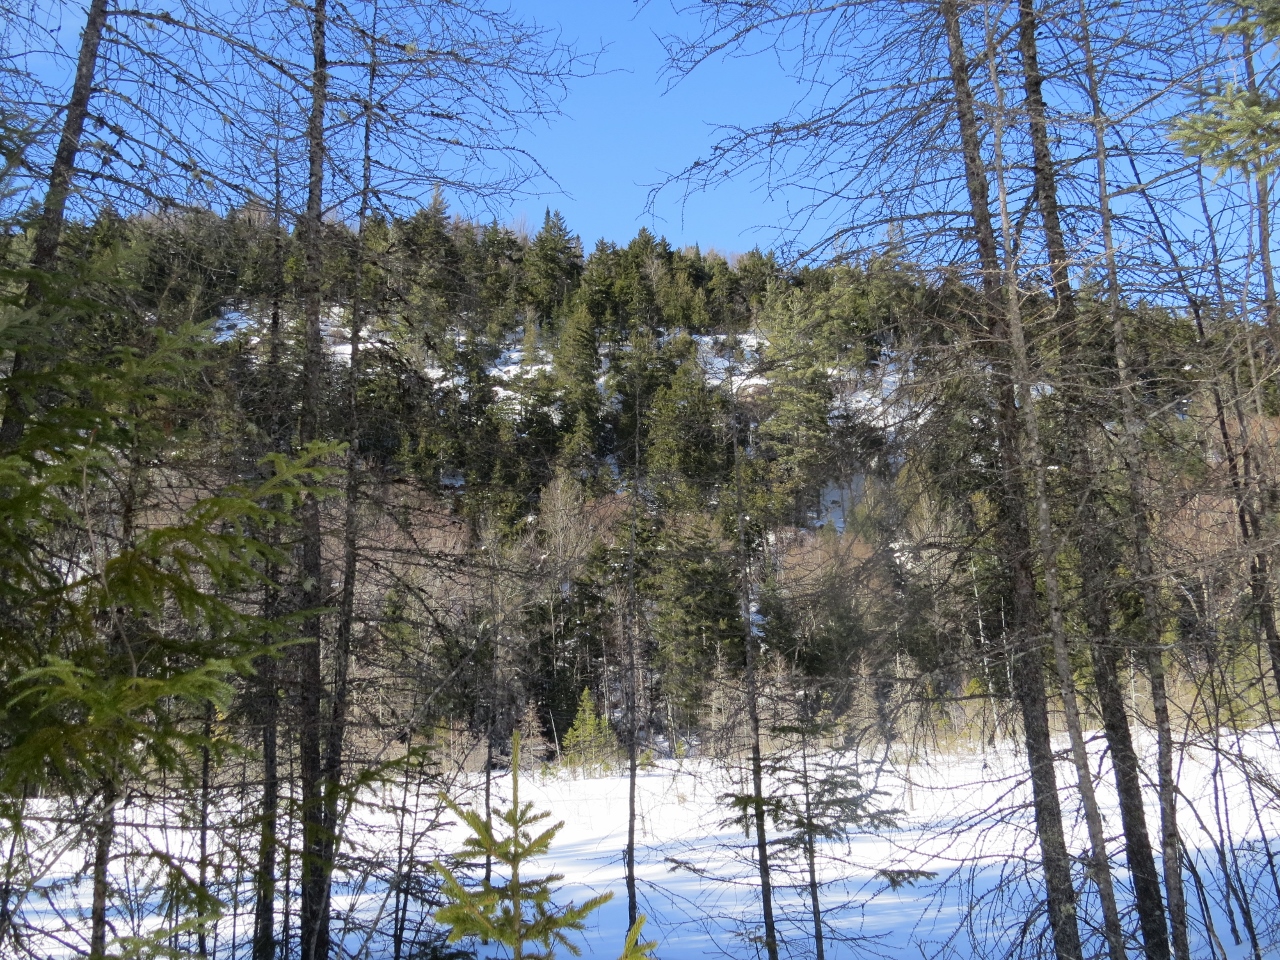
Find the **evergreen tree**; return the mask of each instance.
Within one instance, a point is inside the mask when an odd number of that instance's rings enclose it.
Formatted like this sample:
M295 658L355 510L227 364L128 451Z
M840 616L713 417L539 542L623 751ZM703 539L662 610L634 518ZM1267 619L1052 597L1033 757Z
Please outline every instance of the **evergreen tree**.
M590 688L586 687L582 692L574 722L564 737L562 747L566 764L588 776L609 771L620 752L618 742L608 718L599 712Z
M595 459L600 446L602 427L602 398L596 383L600 366L600 347L596 322L584 303L579 303L569 315L562 330L555 356L555 369L559 388L562 394L561 423L568 433L562 458L579 478L585 480L595 475Z
M820 709L822 697L806 689L794 710L795 724L775 726L771 733L783 743L768 759L765 770L778 789L766 805L775 831L769 843L780 855L774 863L781 873L789 857L800 859L801 884L808 895L816 959L824 960L826 935L819 868L822 844L848 839L855 832L891 829L896 826L896 815L901 811L880 806L884 792L866 785L855 754L841 750L822 749L836 731L831 716ZM879 868L867 865L894 888L936 876L927 870ZM724 798L736 812L738 821L746 823L749 835L754 797L749 794L734 794Z
M676 728L667 732L673 741L708 724L714 731L718 718L706 715L716 684L736 673L742 658L742 619L736 590L737 576L732 559L704 521L692 520L687 528L666 530L653 549L652 568L641 580L642 593L653 605L652 622L659 687Z
M713 491L726 481L731 460L731 449L723 440L723 428L728 411L723 394L709 386L697 361L690 357L679 364L669 382L655 390L647 418L648 429L646 459L650 481L664 502L675 508L696 511L703 507Z
M446 203L440 193L436 192L429 207L396 224L396 241L401 250L402 269L406 271L404 295L411 321L432 348L446 358L452 330L461 324L460 308L466 291L465 263L452 234ZM468 332L484 333L481 325L462 328Z
M306 484L324 475L313 463L330 449L320 444L293 461L274 455L263 467L261 484L233 482L201 460L202 395L190 387L204 379L216 355L208 325L178 324L172 330L128 311L129 293L114 276L94 277L98 265L91 256L79 278L30 270L44 293L37 307L25 307L7 269L0 276L9 321L0 332L0 347L41 358L21 379L22 389L40 392L41 403L29 407L20 436L0 461L0 655L4 666L0 697L0 811L14 840L25 834L26 798L39 791L81 807L93 886L86 945L89 956L103 959L110 948L108 915L114 896L109 872L116 844L117 807L130 790L147 789L167 779L193 787L200 777L200 757L215 758L221 748L209 723L194 726L189 719L229 706L236 673L247 673L273 628L248 611L250 592L264 586L264 569L281 563L284 556L261 537L261 530L289 523L288 507ZM173 862L169 881L192 910L172 922L200 926L218 906L195 878ZM0 940L12 934L14 879L26 868L11 862L0 895ZM197 497L179 479L190 473L202 477Z
M582 271L582 254L581 243L576 236L571 235L561 213L547 209L542 227L531 243L524 257L524 281L529 305L526 326L543 326L554 320L571 293Z
M449 868L437 862L436 867L446 881L442 892L449 902L435 913L437 921L450 927L450 943L470 936L500 944L511 949L513 960L550 960L559 946L578 957L581 951L568 935L583 930L587 916L612 898L612 892L591 898L579 906L571 904L558 908L552 901L561 874L536 877L521 875L533 859L546 854L564 822L558 823L535 834L533 829L551 816L548 811L534 812L532 804L519 802L520 738L518 732L512 739L512 807L495 812L502 832L477 812L462 809L450 801L449 807L472 832L464 841L463 855L471 858L490 857L505 871L505 879L494 883L486 880L476 889L469 891ZM621 960L647 956L654 944L638 944L642 919L627 935Z

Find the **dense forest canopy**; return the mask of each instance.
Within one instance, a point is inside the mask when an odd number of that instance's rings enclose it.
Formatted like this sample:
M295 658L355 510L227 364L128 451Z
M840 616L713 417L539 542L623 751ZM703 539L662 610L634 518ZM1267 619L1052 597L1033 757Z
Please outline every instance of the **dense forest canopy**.
M724 816L747 831L757 918L741 955L819 957L851 946L821 878L829 853L855 831L890 831L898 821L858 764L911 767L925 751L1016 744L1029 831L1025 875L1000 896L1007 956L1228 958L1212 919L1227 914L1239 955L1260 959L1280 943L1276 769L1239 745L1246 734L1274 737L1280 662L1275 596L1280 336L1271 241L1280 15L1271 3L916 2L696 3L667 47L672 78L735 55L775 55L809 90L777 123L732 130L660 190L706 189L727 175L807 190L812 200L780 234L821 239L729 256L640 232L587 245L551 203L536 231L515 230L494 213L542 173L516 134L551 117L595 60L512 12L479 0L121 5L105 0L54 9L3 0L0 54L0 392L0 954L17 956L452 957L496 943L552 946L604 900L555 910L551 879L521 909L518 870L548 842L518 840L537 819L519 804L495 814L497 779L513 767L627 777L624 958L652 955L640 937L636 776L666 760L737 771ZM1212 810L1179 786L1182 764L1212 756ZM466 856L440 864L439 833L454 814L476 831ZM895 890L938 871L878 864L869 875ZM800 890L805 935L780 934ZM396 837L379 847L358 827L367 815ZM349 907L367 888L383 892L375 913ZM1191 822L1215 840L1207 853L1186 841ZM1248 796L1227 797L1226 770L1242 776Z

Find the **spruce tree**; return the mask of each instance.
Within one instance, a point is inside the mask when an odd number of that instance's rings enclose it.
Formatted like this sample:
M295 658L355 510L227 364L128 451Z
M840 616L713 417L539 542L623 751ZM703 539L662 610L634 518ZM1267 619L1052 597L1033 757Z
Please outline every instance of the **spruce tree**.
M584 775L609 771L618 753L618 742L607 717L600 713L589 688L584 688L579 703L578 711L572 726L564 737L563 746L565 761L572 769L582 771Z
M582 271L582 253L580 240L570 233L561 212L548 209L545 214L543 226L532 242L524 258L524 272L529 308L526 317L526 326L533 325L542 326L554 319L571 292Z
M532 804L519 802L520 734L515 733L512 739L512 803L508 809L495 811L495 819L504 828L501 832L481 814L448 801L449 807L472 832L463 845L463 855L475 859L488 856L504 870L507 880L495 883L486 878L477 889L466 889L453 871L438 862L436 867L444 878L443 894L449 902L437 911L436 920L450 928L449 941L455 943L467 936L509 947L513 960L551 960L560 946L576 957L582 953L568 935L583 930L587 916L612 898L612 892L591 898L581 905L554 906L552 898L563 875L555 874L532 878L521 874L533 859L548 853L555 836L564 825L562 821L535 834L533 830L550 817L549 811L534 812ZM638 943L643 917L628 933L620 960L636 960L647 956L654 945Z

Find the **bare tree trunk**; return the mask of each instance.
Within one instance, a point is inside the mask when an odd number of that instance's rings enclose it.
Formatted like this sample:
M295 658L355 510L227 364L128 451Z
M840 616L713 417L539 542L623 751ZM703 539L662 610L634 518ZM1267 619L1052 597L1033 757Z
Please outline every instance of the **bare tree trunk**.
M1108 571L1113 550L1103 531L1103 520L1096 502L1099 493L1091 489L1084 494L1081 515L1080 570L1084 621L1091 640L1090 651L1093 678L1116 786L1126 851L1146 960L1168 960L1171 954L1159 874L1155 864L1145 812L1140 763L1133 741L1118 672L1120 649L1112 638L1108 600ZM1094 472L1086 462L1081 469L1088 483Z
M1159 876L1156 868L1147 826L1142 793L1139 761L1133 742L1118 676L1119 652L1112 646L1095 641L1091 648L1093 673L1105 733L1110 751L1130 872L1146 959L1151 960L1166 960L1171 954Z
M1176 785L1172 781L1172 732L1169 717L1159 625L1148 623L1149 648L1141 658L1152 680L1159 756L1162 853L1175 958L1182 960L1189 958L1185 893L1179 863L1194 864L1184 851L1181 861L1170 862L1170 853L1181 849L1176 826ZM1225 397L1217 382L1210 385L1215 413L1243 542L1255 542L1261 530L1250 487L1251 476L1248 431L1237 400ZM1140 189L1164 248L1173 263L1202 344L1208 342L1200 302L1188 285L1173 242L1146 189ZM1270 638L1276 635L1274 609L1270 601L1267 555L1259 553L1250 559L1250 587L1253 603L1271 648ZM1128 464L1137 544L1146 544L1149 528L1140 487L1141 473ZM1206 214L1214 275L1220 302L1225 304L1218 248L1202 185L1201 202ZM1242 449L1237 450L1227 421L1226 410L1229 402L1236 410L1243 440ZM1139 577L1145 588L1143 596L1148 618L1154 614L1156 598L1151 580L1139 570ZM1135 180L1141 186L1141 175L1132 153L1129 161ZM1109 257L1114 249L1108 240L1105 244ZM1149 551L1139 551L1140 560L1145 553L1150 563ZM1095 116L1100 116L1095 99ZM1117 320L1117 330L1124 333ZM1126 402L1133 403L1125 392Z
M1170 954L1169 938L1159 874L1155 865L1145 813L1140 762L1134 746L1119 673L1120 648L1112 637L1108 598L1110 589L1109 571L1115 551L1104 531L1102 496L1093 486L1097 477L1086 445L1082 444L1076 461L1083 482L1091 487L1080 494L1079 571L1084 623L1088 634L1092 674L1117 791L1124 841L1146 960L1168 960Z
M1055 660L1073 756L1093 854L1093 874L1099 893L1110 960L1125 960L1125 947L1106 846L1106 836L1093 785L1068 652L1057 563L1047 492L1044 459L1030 379L1015 282L1005 281L1011 303L1011 326L1023 409L1035 475L1038 527ZM1060 334L1074 340L1075 302L1069 279L1069 261L1059 213L1055 165L1050 144L1036 34L1038 22L1033 0L1019 0L1018 48L1022 64L1027 117L1033 153L1035 191L1050 261L1050 273ZM1011 227L1004 188L1000 192L1006 266L1012 254L1007 245ZM993 49L987 51L993 82L998 83ZM1078 396L1073 384L1069 385L1067 397ZM1101 583L1090 583L1086 587L1099 590Z
M628 931L634 927L639 917L636 877L636 837L638 758L638 725L636 721L636 674L637 666L634 647L634 635L629 633L628 665L629 683L628 700L629 727L628 734L628 807L627 840L625 856L626 864L626 884L628 903Z
M257 661L258 719L261 725L262 772L262 806L258 858L254 883L254 929L251 960L275 960L277 944L275 939L279 800L279 772L278 749L280 695L279 665L275 653L267 653ZM277 148L273 153L274 176L271 311L268 335L267 382L270 393L268 418L269 442L272 452L284 452L286 445L283 404L271 402L285 390L281 369L283 347L282 298L284 291L284 249L282 233L282 166ZM264 622L273 623L281 611L280 570L274 562L267 567L267 582L262 605Z
M299 740L303 836L299 927L302 960L326 960L329 946L327 885L329 840L326 821L322 753L322 710L321 619L318 611L323 600L322 537L319 503L314 495L308 495L300 507L302 604L309 613L303 625L304 642L299 648L300 670L300 732ZM328 0L314 0L311 13L313 67L310 88L311 101L307 129L309 168L306 210L298 225L305 259L303 299L305 332L299 441L304 446L318 440L323 362L321 319L321 288L323 269L323 202L328 74L326 38Z
M523 960L524 938L523 908L521 898L521 882L519 874L519 864L513 862L508 886L511 902L511 911L520 932L515 936L512 946L513 960ZM512 735L512 797L511 810L519 811L519 783L520 737L518 728Z
M750 738L753 811L761 889L766 954L770 960L778 960L778 944L773 913L772 888L763 780L763 767L761 743L755 641L751 631L749 613L746 628L746 664L745 677Z
M627 576L627 673L626 702L628 729L628 809L626 859L626 885L628 900L628 931L634 928L639 916L636 877L636 841L638 756L637 675L636 637L638 626L636 583L637 515L641 501L640 481L641 473L641 411L640 392L637 385L633 405L635 413L634 446L635 489L632 491Z
M251 960L275 960L275 910L277 835L279 795L278 756L277 745L278 723L277 669L274 657L265 657L259 670L263 779L261 820L258 857L255 878L255 895L254 930Z
M751 565L745 525L745 508L743 499L742 446L739 436L738 409L736 403L733 411L734 475L736 503L737 545L740 578L739 613L742 620L745 652L744 679L749 727L752 786L752 811L756 838L758 869L761 887L764 945L768 960L778 960L779 950L773 908L773 895L768 842L768 829L764 792L757 667L757 641L752 628L751 595ZM733 384L733 366L731 361L728 382Z
M89 109L102 34L107 21L108 0L91 0L82 34L75 76L62 127L37 228L30 265L35 271L49 270L55 264L62 235L67 201L70 195L76 159ZM11 383L6 386L6 402L3 420L0 424L0 451L12 450L22 438L30 412L20 389ZM12 361L10 379L26 370L31 361L24 351L17 350ZM33 279L26 291L27 305L35 305L42 297L41 286Z
M1173 952L1176 960L1190 960L1185 894L1182 876L1182 848L1177 825L1176 798L1177 784L1174 778L1172 729L1169 714L1164 662L1157 622L1150 622L1150 646L1144 657L1150 683L1157 731L1158 771L1162 854L1166 896L1172 931ZM1140 551L1139 576L1148 582L1144 595L1144 605L1154 600L1154 592L1148 579L1153 575L1149 559L1143 564ZM1145 529L1145 518L1139 525Z
M343 560L333 662L333 677L323 765L324 821L324 911L326 925L328 921L333 866L341 832L340 801L346 723L349 698L349 676L355 614L355 592L358 573L359 502L361 497L359 395L362 367L361 342L367 302L364 289L368 239L367 230L372 198L372 116L378 61L377 47L378 5L373 3L369 36L368 82L365 100L361 189L355 264L355 289L351 305L349 387L347 401L347 444L344 491Z
M811 709L806 702L804 709L804 721L801 725L801 742L802 780L805 830L804 849L808 874L808 881L816 960L825 960L825 952L820 895L816 866L816 843L814 819L812 804L812 787L808 765L809 739L808 724L814 719L809 716Z
M1021 431L1016 400L1007 360L998 361L997 416L1002 478L996 497L1002 545L1008 550L1013 602L1010 630L1014 694L1020 708L1029 763L1038 836L1045 875L1049 919L1058 960L1082 960L1070 855L1066 846L1056 780L1040 651L1030 640L1038 631L1039 616L1020 452ZM982 287L987 300L993 352L1006 351L1008 341L996 241L989 204L989 190L959 14L956 0L940 0L939 8L946 34L950 77L959 124L967 190L978 245Z
M485 823L488 829L492 830L492 780L493 758L493 726L492 719L486 732L486 746L484 792ZM486 851L484 875L484 884L491 883L493 861L491 853Z
M104 777L101 783L101 808L98 820L94 828L94 851L90 929L89 960L106 960L107 930L107 906L109 890L109 870L111 849L115 831L115 806L119 798L117 784L109 777Z
M1115 256L1108 188L1105 125L1086 24L1083 31L1086 59L1086 70L1094 122L1095 152L1099 181L1099 202L1108 275L1110 314L1123 421L1120 446L1128 481L1139 587L1143 605L1143 617L1148 643L1142 655L1151 683L1153 706L1157 728L1158 762L1158 788L1160 805L1162 859L1173 953L1177 960L1190 960L1185 896L1182 878L1182 857L1176 822L1176 784L1173 779L1173 754L1154 569L1150 548L1150 534L1139 462L1140 430L1135 406L1127 337L1120 309L1119 277ZM1143 920L1145 934L1155 923L1151 910ZM1148 946L1148 950L1161 950L1160 937Z
M201 754L199 844L199 861L198 865L199 885L202 893L207 893L208 887L209 857L208 848L211 793L211 755L209 745L212 736L213 708L212 703L207 703L202 731L204 740L200 750ZM208 944L208 932L205 924L201 922L197 929L197 950L200 957L205 958L209 957Z
M1092 872L1100 897L1105 935L1111 960L1124 960L1125 950L1106 846L1105 831L1094 790L1067 645L1055 538L1048 497L1045 464L1030 370L1010 238L1012 230L1004 185L1000 119L996 119L994 133L996 171L1006 274L1003 285L1006 301L1006 316L1012 349L1015 386L1033 479L1037 534L1048 610L1049 635L1080 796L1090 839ZM988 47L988 60L995 78L995 50ZM997 115L1004 105L998 102Z
M397 858L394 893L392 944L393 960L403 960L409 896L408 881L411 873L413 852L412 847L413 825L410 829L411 840L406 844L406 821L409 817L409 784L410 772L406 769L403 773L403 785L401 803L397 813ZM422 772L419 768L419 785L422 780Z

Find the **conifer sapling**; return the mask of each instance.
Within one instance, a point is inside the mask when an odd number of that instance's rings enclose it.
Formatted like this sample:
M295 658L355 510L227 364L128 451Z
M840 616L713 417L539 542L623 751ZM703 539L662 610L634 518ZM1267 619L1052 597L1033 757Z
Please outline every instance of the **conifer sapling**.
M551 898L564 875L554 874L531 879L521 873L533 858L547 853L563 821L535 833L534 829L551 815L548 811L535 812L531 803L521 804L519 797L519 733L512 740L512 806L496 812L496 822L489 822L475 810L465 810L446 798L447 805L472 832L463 843L462 855L467 858L491 857L507 882L483 880L477 889L466 889L453 872L438 862L434 865L444 878L443 894L449 902L435 913L436 921L450 928L449 940L452 944L469 935L510 948L512 960L552 960L560 946L576 957L582 952L567 936L584 929L587 916L612 898L612 892L594 897L579 905L554 906ZM639 942L644 916L629 931L620 960L643 960L657 944ZM496 824L505 826L500 837Z

